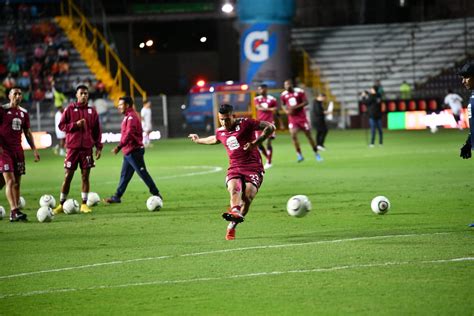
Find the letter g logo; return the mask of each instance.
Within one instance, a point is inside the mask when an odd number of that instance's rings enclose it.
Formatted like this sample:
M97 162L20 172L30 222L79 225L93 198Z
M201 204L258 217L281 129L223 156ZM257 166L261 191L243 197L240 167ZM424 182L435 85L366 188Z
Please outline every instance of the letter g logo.
M268 42L269 36L268 31L256 31L249 33L246 37L244 41L244 52L247 59L251 62L257 62L255 63L266 61L269 57L269 47Z

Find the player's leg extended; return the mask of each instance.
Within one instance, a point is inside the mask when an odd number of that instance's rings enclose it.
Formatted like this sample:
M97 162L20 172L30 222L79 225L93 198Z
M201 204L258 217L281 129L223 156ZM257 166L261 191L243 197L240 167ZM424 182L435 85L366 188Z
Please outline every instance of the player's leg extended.
M242 195L242 182L241 178L233 178L227 181L227 189L230 195L230 200L231 210L222 214L223 218L229 221L233 221L238 223L243 221L244 217L241 215Z
M273 149L272 144L272 139L270 136L267 141L267 162L270 166L272 162Z
M244 217L248 213L250 206L253 200L258 192L258 190L253 183L246 182L245 185L245 190L243 196L242 194L242 199L243 203L242 206L241 213Z
M128 155L125 155L123 159L122 168L119 183L116 192L114 196L119 199L122 197L125 192L128 185L133 176L134 172L134 170L129 161L131 159L127 159Z
M301 152L299 141L297 136L298 130L297 128L290 128L290 133L293 144L297 153L297 161L300 162L304 160L304 158Z
M320 162L321 161L323 160L319 153L318 152L317 146L311 134L311 130L310 129L306 129L305 128L304 133L310 144L312 148L314 153L315 153L316 160Z
M149 189L149 192L153 195L161 196L157 187L149 173L146 168L144 157L144 152L143 148L133 152L129 156L128 161L135 171L145 183Z

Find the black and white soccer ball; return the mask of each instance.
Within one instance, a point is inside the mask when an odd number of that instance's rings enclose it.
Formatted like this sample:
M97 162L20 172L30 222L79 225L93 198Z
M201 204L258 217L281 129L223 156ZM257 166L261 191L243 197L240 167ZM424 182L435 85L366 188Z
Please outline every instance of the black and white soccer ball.
M63 210L65 214L69 215L73 214L77 214L79 212L80 206L77 200L72 199L68 199L64 202L63 206Z
M0 206L0 220L1 220L6 216L6 212L4 207L2 206Z
M384 196L376 196L376 197L372 199L371 206L372 211L376 214L381 215L386 214L389 210L391 206L390 201Z
M39 208L36 215L37 215L37 220L40 222L51 222L54 217L54 214L52 210L49 206L43 206Z
M158 196L153 195L148 198L146 204L148 210L151 211L158 211L163 207L163 203L162 199Z
M287 211L289 215L296 217L302 217L306 216L309 211L311 210L312 206L310 201L308 197L304 195L295 195L288 200L287 205Z
M100 201L100 196L95 192L89 192L88 195L87 204L89 207L96 206Z
M39 205L42 207L43 206L47 206L51 208L57 207L56 206L56 202L55 198L51 195L47 194L43 195L42 195L39 201Z

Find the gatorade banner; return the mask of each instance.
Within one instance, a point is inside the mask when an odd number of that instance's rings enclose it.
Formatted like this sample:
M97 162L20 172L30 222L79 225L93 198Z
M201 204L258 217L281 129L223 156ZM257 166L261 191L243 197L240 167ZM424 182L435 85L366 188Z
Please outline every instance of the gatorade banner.
M265 83L271 87L279 87L283 86L283 81L290 78L290 74L289 33L289 26L285 24L256 23L256 24L241 24L240 71L240 80L247 83Z

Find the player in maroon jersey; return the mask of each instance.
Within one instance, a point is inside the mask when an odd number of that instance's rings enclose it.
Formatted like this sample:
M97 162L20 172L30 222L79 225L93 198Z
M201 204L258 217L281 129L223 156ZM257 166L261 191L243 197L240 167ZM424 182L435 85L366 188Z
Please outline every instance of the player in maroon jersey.
M271 95L267 95L267 85L262 84L258 86L257 91L259 95L254 98L254 102L257 110L257 119L261 121L266 121L274 125L274 116L278 108L277 99ZM267 147L264 146L263 143L258 146L260 152L265 156L267 161L264 166L264 170L272 167L272 158L273 152L272 141L275 137L275 132L267 139ZM257 139L261 135L262 131L258 130L256 134Z
M25 172L25 159L22 144L21 134L24 133L25 137L33 152L36 162L40 160L39 154L35 146L33 137L31 132L29 116L25 109L21 108L22 94L21 89L17 88L12 88L9 93L10 104L0 107L0 171L3 175L3 180L0 184L0 188L6 185L5 193L10 206L10 222L27 221L27 215L23 213L19 210L19 205L21 177Z
M231 240L235 239L235 231L237 224L243 222L245 216L248 212L252 201L255 197L263 181L263 176L264 170L258 149L258 145L267 139L274 132L275 127L268 122L245 118L235 118L232 105L224 104L219 107L218 117L221 125L221 127L216 130L214 135L205 138L201 138L196 134L191 134L188 136L194 143L210 145L221 143L225 146L229 159L229 167L227 173L226 181L227 189L230 195L230 211L226 212L222 214L223 218L230 222L227 228L226 240ZM258 130L263 130L262 135L256 139L254 132Z
M297 153L297 161L301 162L304 160L297 135L298 131L303 131L313 149L317 161L322 161L322 158L318 152L316 144L312 138L310 126L306 117L305 108L308 104L304 90L293 86L291 80L286 80L284 83L285 90L281 93L281 99L284 111L288 114L288 125L291 137Z
M63 204L66 200L69 193L71 181L79 164L81 169L82 181L82 190L81 194L82 202L80 210L83 213L89 213L93 211L86 204L90 187L89 178L91 168L94 167L93 148L95 145L96 149L95 158L100 159L102 149L101 136L101 131L98 114L93 107L88 106L88 101L89 95L87 86L79 85L76 89L76 94L77 102L70 103L63 113L58 128L66 133L66 145L67 151L64 164L65 170L65 176L62 184L60 196L60 203L54 210L55 214L63 212Z

